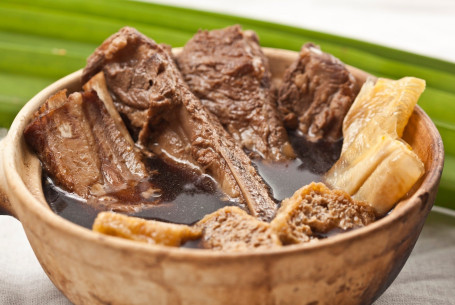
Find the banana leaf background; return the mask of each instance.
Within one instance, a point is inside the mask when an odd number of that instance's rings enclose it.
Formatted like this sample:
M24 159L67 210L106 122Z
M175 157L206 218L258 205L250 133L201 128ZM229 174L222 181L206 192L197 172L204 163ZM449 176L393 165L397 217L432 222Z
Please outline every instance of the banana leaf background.
M418 103L426 111L436 125L443 139L446 154L445 165L436 204L455 209L455 63L348 38L300 28L246 18L221 14L149 3L113 0L10 0L1 0L0 5L0 126L8 128L20 108L33 96L46 86L58 79L85 66L86 58L102 41L125 25L133 26L156 41L166 43L176 47L183 46L190 37L199 29L211 29L220 28L234 24L241 24L243 28L255 30L259 36L262 46L294 50L298 51L304 42L311 41L320 45L323 50L332 54L346 63L378 76L396 79L405 76L413 76L425 79L428 86Z

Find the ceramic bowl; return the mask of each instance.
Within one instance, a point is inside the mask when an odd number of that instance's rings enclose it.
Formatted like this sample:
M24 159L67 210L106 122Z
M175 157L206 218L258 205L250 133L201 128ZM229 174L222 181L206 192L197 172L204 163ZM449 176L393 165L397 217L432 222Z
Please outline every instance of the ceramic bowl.
M392 212L369 226L312 243L284 247L277 250L258 251L241 253L224 253L207 250L154 246L99 234L72 223L53 213L46 202L42 193L40 163L24 141L23 130L30 121L35 110L52 94L63 88L68 88L69 92L81 89L81 71L77 71L47 87L27 103L17 116L1 146L0 161L0 202L2 207L21 222L36 256L52 282L75 304L257 304L369 304L379 297L395 278L405 263L415 244L427 216L434 202L443 166L443 146L439 133L427 115L417 106L406 129L404 137L424 163L426 173L405 199L401 200ZM295 52L273 49L263 49L269 59L275 82L279 82L285 69L298 56ZM350 68L361 85L368 74L354 68Z

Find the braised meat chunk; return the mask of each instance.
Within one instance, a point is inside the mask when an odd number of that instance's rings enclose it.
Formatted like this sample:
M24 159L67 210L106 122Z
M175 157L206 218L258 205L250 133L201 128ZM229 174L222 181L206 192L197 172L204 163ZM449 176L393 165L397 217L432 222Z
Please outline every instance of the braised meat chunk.
M282 246L277 236L272 230L269 223L263 222L256 219L239 208L235 207L226 207L208 215L196 224L196 227L202 229L202 248L227 251L242 251L256 249L268 249Z
M224 29L209 31L199 31L185 46L183 50L176 58L185 80L196 96L200 98L206 108L216 116L224 127L243 148L251 152L252 156L257 156L266 160L279 161L294 158L294 154L283 125L278 115L275 102L271 93L270 84L271 75L267 59L260 48L256 34L251 31L242 31L240 26L232 26Z
M112 118L124 139L129 142L131 146L134 146L135 144L121 117L114 104L106 84L104 74L103 72L99 72L83 85L83 89L88 92L92 91L96 92L97 95L104 105L111 118Z
M371 223L375 220L375 214L372 208L365 203L354 200L345 192L340 190L330 190L323 184L314 182L296 191L292 197L284 200L275 218L271 223L271 227L278 235L283 244L293 244L307 242L313 239L320 237L334 229L346 230L365 226Z
M124 137L120 131L119 122L114 121L95 92L74 93L67 97L66 90L62 90L48 99L46 103L38 110L33 121L29 124L24 133L26 141L37 153L45 169L59 186L88 200L91 204L121 211L133 211L145 202L154 203L159 196L147 178L149 174L130 141Z
M358 88L354 77L347 69L344 64L330 54L324 53L315 45L308 43L303 46L297 59L286 71L282 84L279 90L278 99L279 110L282 112L286 128L297 129L310 141L315 142L322 139L331 142L339 140L342 136L342 125L343 119L358 93Z
M252 215L264 220L270 220L275 213L276 205L270 196L268 188L262 180L241 148L225 130L215 116L206 111L202 103L189 89L174 62L168 47L160 45L133 29L126 27L106 40L89 58L83 73L83 80L87 81L101 70L104 74L108 88L112 95L114 105L125 119L139 145L167 162L190 170L198 174L207 174L215 179L224 193L249 209Z
M141 145L147 138L148 124L158 125L162 121L161 117L171 112L180 103L173 98L179 86L176 80L179 76L173 65L169 55L170 49L166 46L157 44L134 29L126 27L107 39L88 59L82 78L84 84L101 71L104 72L107 87L112 96L115 107L125 120L135 139L139 139Z

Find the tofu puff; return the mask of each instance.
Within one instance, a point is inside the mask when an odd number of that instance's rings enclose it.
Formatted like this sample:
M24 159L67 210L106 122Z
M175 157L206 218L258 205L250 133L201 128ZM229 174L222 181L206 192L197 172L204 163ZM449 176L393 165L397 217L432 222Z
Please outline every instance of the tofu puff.
M113 213L100 213L94 223L93 230L101 233L154 244L173 246L179 246L189 240L199 240L200 248L231 252L236 252L261 249L273 249L283 245L303 243L319 238L334 229L347 230L367 225L375 220L373 209L364 203L354 200L345 192L338 190L331 190L321 183L312 183L301 188L290 198L284 200L276 216L271 223L263 222L248 214L238 207L228 206L206 216L193 226L171 224L131 217Z

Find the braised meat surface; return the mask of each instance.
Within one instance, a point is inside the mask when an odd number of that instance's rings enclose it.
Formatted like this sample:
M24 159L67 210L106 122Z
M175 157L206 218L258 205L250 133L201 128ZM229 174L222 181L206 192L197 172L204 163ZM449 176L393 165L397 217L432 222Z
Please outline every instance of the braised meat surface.
M343 63L331 55L323 52L312 43L308 43L303 46L297 59L286 71L282 84L279 90L278 99L279 110L282 112L286 128L297 129L310 141L314 142L322 140L334 142L342 138L342 122L357 94L358 90L354 76L349 72Z
M261 49L256 34L251 31L242 31L240 26L232 26L224 29L209 31L199 31L186 45L177 58L178 65L191 90L200 98L206 108L216 116L224 127L243 148L251 152L252 156L274 161L280 161L295 158L292 147L289 143L287 135L276 109L276 104L270 89L270 83L271 74L269 69L268 62Z
M117 122L112 119L105 107L94 92L74 93L67 97L66 90L62 90L48 99L46 103L38 110L33 121L29 124L24 133L25 139L37 153L46 171L51 174L57 184L67 190L87 199L89 203L100 206L104 205L113 210L122 211L133 211L147 202L153 204L159 195L147 178L149 174L134 148L121 132Z
M172 58L168 47L157 44L152 40L133 29L126 27L106 40L89 59L83 74L83 81L86 81L99 72L104 72L108 89L112 93L115 106L124 117L138 140L138 144L167 162L175 164L201 174L208 174L216 180L222 190L230 197L247 206L252 215L264 220L270 220L275 213L276 205L270 196L268 188L251 164L250 160L240 147L224 129L215 116L206 111L200 100L189 90Z

